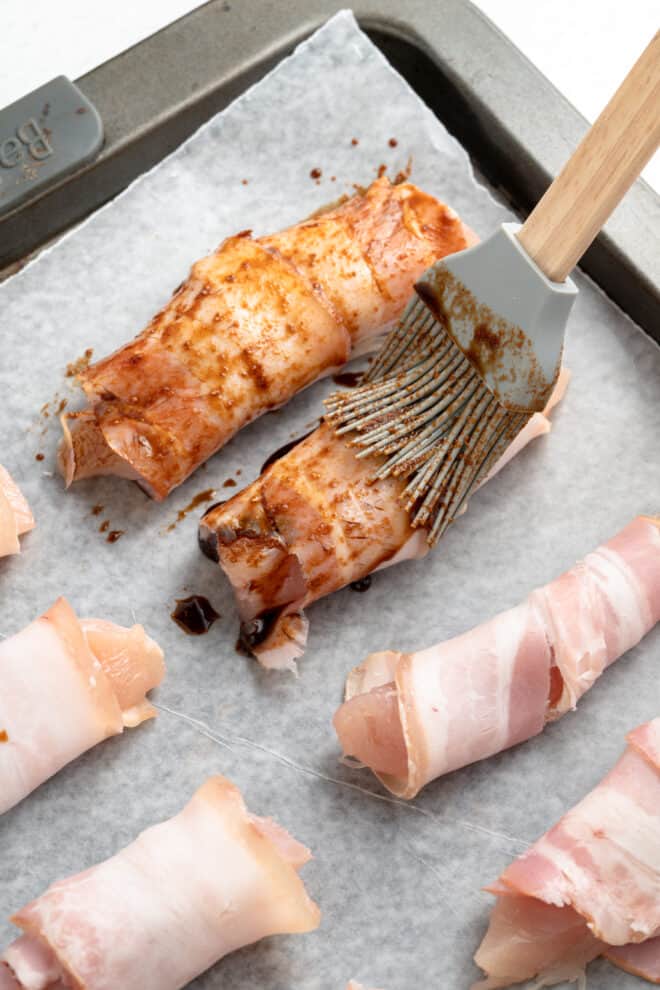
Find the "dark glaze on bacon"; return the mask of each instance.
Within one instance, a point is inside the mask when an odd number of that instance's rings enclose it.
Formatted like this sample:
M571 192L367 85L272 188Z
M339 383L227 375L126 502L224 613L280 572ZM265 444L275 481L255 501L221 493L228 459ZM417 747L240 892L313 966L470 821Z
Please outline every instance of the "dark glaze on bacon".
M195 263L188 279L134 341L79 374L89 405L84 411L65 415L58 463L67 483L97 474L113 474L137 480L150 495L161 500L252 419L279 406L315 380L339 368L398 318L417 278L434 260L468 246L472 237L452 210L408 183L393 186L384 177L337 208L277 234L253 240L248 232L226 239L214 254Z
M368 458L357 460L353 450L324 424L267 468L256 481L229 500L210 508L201 520L199 539L202 550L222 567L232 584L243 622L243 641L266 667L295 669L295 658L303 654L308 624L301 610L314 601L382 567L427 553L426 531L411 528L408 514L398 501L406 480L394 477L369 483L375 462ZM549 431L550 425L545 414L536 412L493 469L493 474L533 438ZM561 397L568 381L568 373L563 371L546 413Z
M395 478L368 484L370 464L357 460L352 450L335 436L328 426L323 425L266 470L257 481L226 502L210 509L202 519L199 537L203 551L222 565L234 588L244 628L258 619L253 635L244 638L263 664L270 667L294 667L293 660L303 652L307 628L302 608L383 564L411 540L422 550L425 544L422 533L413 534L407 513L396 499L404 484Z

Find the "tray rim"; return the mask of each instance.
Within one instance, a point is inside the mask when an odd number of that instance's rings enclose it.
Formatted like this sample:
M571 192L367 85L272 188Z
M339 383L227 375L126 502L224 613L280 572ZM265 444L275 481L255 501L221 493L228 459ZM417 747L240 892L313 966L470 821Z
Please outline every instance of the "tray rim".
M334 14L348 5L337 0L288 0L284 6L275 0L211 0L74 81L100 112L106 131L106 142L96 159L0 219L0 268L21 260L120 192L132 180L157 163L214 114L227 105ZM409 70L435 68L438 91L421 95L464 146L479 169L519 213L525 214L545 189L586 130L587 122L558 90L470 0L438 0L431 6L423 0L359 0L351 7L359 23L399 70L394 52L406 46ZM660 344L660 258L653 248L653 230L660 221L660 197L642 180L638 180L579 265L615 302ZM158 85L151 85L148 69L169 62L172 71L158 75Z

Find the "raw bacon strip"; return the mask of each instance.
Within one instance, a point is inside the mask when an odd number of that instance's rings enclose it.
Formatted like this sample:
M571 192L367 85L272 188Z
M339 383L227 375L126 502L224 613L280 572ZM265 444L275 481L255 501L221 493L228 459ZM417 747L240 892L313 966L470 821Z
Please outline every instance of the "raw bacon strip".
M160 683L164 675L163 654L157 644L147 636L140 625L128 629L97 619L79 620L66 600L61 597L47 612L20 632L0 642L0 814L17 804L40 784L82 753L103 740L156 715L145 695Z
M23 935L14 941L0 958L0 990L2 990L2 974L8 975L12 980L21 980L17 985L28 990L40 990L58 985L63 972L57 959L45 942L30 935Z
M27 502L8 471L0 464L0 557L21 552L18 537L34 528L35 524L34 518Z
M157 714L145 695L162 681L165 672L162 649L145 632L142 626L136 624L129 629L101 619L82 619L80 623L88 646L101 665L103 671L110 681L118 703L122 711L123 727L134 727Z
M541 732L546 723L566 713L611 663L633 646L660 620L660 518L639 517L616 536L552 583L535 591L522 603L462 635L431 648L411 654L391 652L372 654L348 676L346 700L335 715L334 724L344 751L371 767L389 790L401 797L412 798L431 780L460 767L500 752Z
M309 852L278 826L249 814L238 789L222 776L209 778L177 816L142 832L135 841L109 859L80 874L58 882L11 918L25 933L4 953L0 967L16 979L20 990L50 990L55 979L77 990L178 990L230 952L274 934L307 932L318 927L321 912L309 897L296 870L311 857Z
M252 240L249 231L226 239L214 254L194 264L189 277L167 305L135 340L82 373L80 379L90 404L83 412L65 415L58 463L68 485L74 480L104 473L135 479L153 498L162 499L252 419L287 402L295 393L360 353L401 314L416 279L434 260L469 246L475 239L452 210L408 183L392 186L385 177L338 207L275 235Z
M628 749L602 782L505 871L491 890L498 898L487 933L474 958L488 977L474 985L473 990L494 990L538 976L537 988L580 977L588 961L603 953L614 963L653 982L660 981L660 717L628 734Z
M406 559L424 556L428 550L425 531L411 529L408 514L398 501L406 480L392 477L369 483L375 460L371 458L357 459L352 449L324 424L272 465L257 480L234 497L209 509L200 523L199 540L203 551L220 565L232 584L240 611L246 643L264 667L295 670L295 658L303 654L308 626L301 610L314 601L378 569ZM546 415L537 412L513 443L517 451L551 428ZM563 370L552 400L553 405L563 394L570 376ZM491 474L510 459L507 450Z
M604 956L620 968L634 975L642 977L652 983L660 984L660 936L642 943L630 944L619 947L608 946L603 952Z

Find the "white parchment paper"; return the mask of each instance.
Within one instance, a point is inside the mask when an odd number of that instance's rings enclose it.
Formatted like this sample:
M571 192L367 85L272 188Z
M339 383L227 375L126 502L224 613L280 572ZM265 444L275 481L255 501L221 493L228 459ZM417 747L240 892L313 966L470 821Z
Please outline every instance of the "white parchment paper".
M331 723L347 670L371 650L430 646L517 602L534 586L549 580L641 512L660 511L660 350L581 275L566 359L575 376L549 436L537 441L479 494L428 559L377 573L367 594L345 590L310 608L311 634L299 677L268 673L234 651L237 622L231 594L218 568L199 554L195 511L168 534L165 528L198 492L213 486L225 498L224 480L251 481L270 451L309 428L330 385L323 382L248 428L163 504L152 503L132 484L104 478L75 485L67 495L53 470L58 428L38 411L55 397L77 401L64 368L91 346L98 359L137 333L186 275L192 261L213 249L224 236L251 226L256 234L279 229L373 177L383 163L392 177L412 157L412 180L451 204L482 236L511 216L474 182L466 155L345 13L337 16L264 79L160 165L0 288L0 459L20 482L35 512L39 527L23 540L23 556L0 561L0 634L11 635L65 593L79 614L142 622L166 650L168 678L157 694L160 718L87 753L0 820L0 944L13 937L7 916L55 880L111 855L144 827L177 811L209 773L222 772L240 785L252 810L273 816L313 849L316 858L303 872L309 890L323 909L322 927L312 935L274 938L235 954L195 982L200 989L341 990L349 976L393 990L425 986L461 990L478 974L471 959L484 930L491 899L479 890L601 778L623 749L625 731L659 713L659 629L608 672L575 712L529 743L434 783L410 805L388 798L369 773L341 767ZM175 599L193 593L207 594L222 617L205 637L187 638L168 617ZM591 967L592 986L605 990L637 987L637 980L599 961ZM104 520L126 533L112 546L98 530Z

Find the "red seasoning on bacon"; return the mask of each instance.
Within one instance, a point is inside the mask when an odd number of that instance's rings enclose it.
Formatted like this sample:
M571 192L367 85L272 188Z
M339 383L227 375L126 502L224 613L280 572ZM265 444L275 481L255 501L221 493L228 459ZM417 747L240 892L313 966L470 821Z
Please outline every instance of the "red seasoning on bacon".
M233 586L242 619L244 643L266 668L295 669L295 659L303 654L307 635L307 621L302 610L312 602L377 570L407 559L422 556L429 550L424 529L412 530L407 512L398 501L406 480L392 477L370 483L374 462L369 457L358 461L353 450L324 424L273 464L252 484L227 501L209 509L201 521L199 539L203 552L219 563ZM536 413L493 469L493 475L531 440L550 431L547 415ZM563 370L547 412L562 396L570 376Z
M34 517L26 500L8 471L0 465L0 557L20 552L19 536L33 529L35 525Z
M136 840L109 859L73 877L54 883L46 892L16 913L11 919L24 933L0 957L0 989L23 990L70 988L81 990L178 990L230 952L274 934L309 932L318 927L321 912L308 895L297 871L311 858L310 852L273 821L250 815L237 788L222 776L209 778L178 815L141 833Z
M429 649L409 654L387 652L372 654L348 677L347 698L333 719L343 750L373 769L388 789L400 797L411 799L429 782L446 773L499 752L541 733L546 724L569 712L611 663L635 645L660 619L660 518L638 517L621 532L553 582L532 592L521 605L502 613L466 633Z
M617 966L656 984L660 983L660 717L630 732L626 751L602 782L502 874L488 890L497 897L487 932L474 958L488 976L474 985L472 990L495 990L537 977L536 988L584 978L585 964L602 954Z
M12 807L73 759L105 739L156 715L146 696L148 691L160 683L164 675L163 653L139 624L128 629L100 619L78 619L66 600L60 597L47 612L18 633L0 642L0 814Z
M276 409L305 387L373 346L373 338L387 330L400 315L418 277L434 260L467 247L475 239L452 210L408 183L393 186L384 178L338 207L274 235L253 240L248 231L225 240L214 254L197 262L173 298L134 341L79 374L89 405L84 411L62 416L63 434L58 463L68 485L75 480L105 473L134 479L155 499L162 499L231 438L242 427L266 411Z

